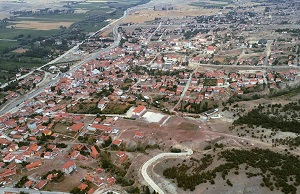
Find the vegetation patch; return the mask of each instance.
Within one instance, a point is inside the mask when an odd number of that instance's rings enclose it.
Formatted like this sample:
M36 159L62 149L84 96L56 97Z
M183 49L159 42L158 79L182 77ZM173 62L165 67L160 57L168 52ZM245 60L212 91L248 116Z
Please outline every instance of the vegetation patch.
M260 105L246 114L240 117L234 121L233 125L241 125L246 124L251 127L258 126L265 128L274 130L278 130L286 132L290 132L299 133L300 131L300 127L299 129L300 124L299 119L300 121L300 100L297 102L292 102L288 104L283 106L280 104L272 104L274 105L269 104L268 106Z
M208 182L215 184L214 180L218 174L221 174L222 178L229 186L233 186L234 183L230 182L226 177L230 171L234 169L236 174L238 174L241 165L246 165L246 174L248 178L255 176L261 176L263 181L260 185L268 187L271 191L275 190L280 190L284 193L288 193L297 194L297 188L300 184L300 174L298 173L300 169L300 161L298 157L287 154L282 154L267 150L256 148L251 150L237 150L235 149L223 151L214 155L206 155L202 158L200 160L193 158L179 165L165 169L163 172L164 176L170 179L175 179L179 187L183 188L185 190L189 189L193 191L197 185ZM225 162L211 170L206 170L217 160L222 160ZM257 168L259 173L247 172L248 167Z

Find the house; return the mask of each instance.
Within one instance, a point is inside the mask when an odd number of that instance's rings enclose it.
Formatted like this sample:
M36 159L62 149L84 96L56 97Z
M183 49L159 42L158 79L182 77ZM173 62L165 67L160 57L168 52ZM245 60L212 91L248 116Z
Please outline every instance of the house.
M4 171L5 172L0 173L0 177L1 179L4 178L11 176L16 174L16 169L10 170L12 169L8 169Z
M16 156L15 159L16 164L17 163L21 163L26 161L26 157L22 154L20 154Z
M91 154L90 152L91 157L94 157L92 158L97 159L99 157L99 153L94 145L93 147L92 145L91 150Z
M47 159L52 159L53 157L53 152L45 152L44 154L44 158Z
M42 180L38 182L34 187L34 189L40 190L41 189L48 183L47 180Z
M31 121L33 122L29 122L27 125L30 130L33 130L37 128L37 125L35 121Z
M112 129L109 127L104 125L96 124L89 124L87 128L88 130L93 131L99 130L100 131L104 131L106 133L111 133Z
M207 54L213 54L215 51L215 47L213 46L208 46L207 49Z
M143 115L146 111L146 107L145 106L141 106L141 105L137 107L132 111L132 115L134 116L138 116L139 117Z
M15 158L16 156L14 154L10 153L8 154L3 158L3 162L8 163L12 162Z
M4 138L0 138L0 144L6 146L4 145L8 145L10 142L10 141Z
M109 177L111 178L107 178L107 185L110 186L114 185L115 183L115 178L113 177Z
M87 193L88 194L92 194L96 191L95 190L94 188L90 188Z
M35 169L40 166L42 165L42 161L36 161L38 162L34 162L27 165L25 167L28 171L31 170Z
M104 184L104 178L101 177L97 179L94 181L94 185L95 183L98 187Z
M88 187L88 185L84 183L81 183L78 187L81 191L87 189Z
M42 147L36 144L32 144L29 148L29 152L30 151L36 152L39 151L41 148Z
M66 174L70 174L73 170L76 170L76 166L75 162L71 161L69 161L65 163L62 167L62 171L66 173Z
M113 145L120 146L122 142L122 140L116 139L112 142Z
M75 150L70 154L70 158L73 159L77 159L78 156L80 156L80 151Z
M125 152L122 151L118 151L116 155L117 156L120 158L126 155Z
M134 138L139 138L140 139L144 138L144 133L139 131L136 131L134 135Z
M72 132L77 132L83 128L84 127L84 123L80 122L78 123L76 123L72 125L72 126L67 129Z
M224 80L222 79L218 79L217 82L217 86L223 86L224 82Z
M99 102L97 107L102 111L105 109L106 105L107 104L103 101L101 101Z
M30 188L34 185L35 182L31 180L29 180L24 184L25 188L29 189Z

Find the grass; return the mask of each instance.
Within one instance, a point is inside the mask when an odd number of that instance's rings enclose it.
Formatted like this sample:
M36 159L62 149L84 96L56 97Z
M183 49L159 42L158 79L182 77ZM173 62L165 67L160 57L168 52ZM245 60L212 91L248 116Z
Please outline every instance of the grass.
M68 125L61 123L56 123L53 130L54 131L58 133L59 133L63 134L68 135L69 131L68 132L67 127L70 127Z
M74 14L56 15L47 15L31 17L22 17L16 18L16 21L33 21L50 22L75 22L83 20L85 18L85 14L81 13L74 13Z
M188 4L192 6L202 7L206 7L210 8L221 7L225 6L233 2L231 1L233 0L210 0L210 2L195 2Z
M16 41L10 41L0 40L0 52L7 48L13 47L18 45L18 42Z
M26 38L29 34L32 37L46 36L50 36L59 32L59 30L41 30L23 29L0 29L0 39L16 39L19 35L23 34Z
M83 28L84 32L93 32L97 31L109 23L107 22L96 22L94 23L88 22L84 23L82 23L81 28L82 30Z
M0 65L1 69L5 69L6 70L14 68L13 69L16 67L22 67L27 68L38 67L44 64L45 63L38 63L30 62L26 63L22 62L6 61L0 61Z
M0 93L0 99L4 98L6 95L4 93Z

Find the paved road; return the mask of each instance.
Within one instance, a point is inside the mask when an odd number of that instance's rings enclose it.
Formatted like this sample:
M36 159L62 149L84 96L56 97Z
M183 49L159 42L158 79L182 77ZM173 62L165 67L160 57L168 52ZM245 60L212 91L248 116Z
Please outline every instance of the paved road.
M174 111L174 110L180 103L183 99L185 95L185 94L187 91L190 85L192 78L192 76L194 72L192 72L184 89L180 97L180 98L174 107L170 110L171 112Z
M208 64L196 63L192 63L192 64L201 66L210 67L228 68L233 67L231 68L236 68L236 67L240 68L253 69L260 69L264 68L279 69L287 69L300 68L300 66L268 66L270 65L266 66L265 65L261 66L257 66L241 65L236 65L238 66L230 65L220 65Z
M0 188L0 192L1 194L5 192L18 192L22 191L27 192L31 194L70 194L66 192L62 192L54 191L53 192L47 191L41 191L30 189L14 188L6 187L4 188Z
M268 39L266 46L265 54L266 54L264 62L264 64L266 67L269 63L269 58L271 51L271 42L273 41L269 40Z
M147 170L154 162L160 159L165 158L183 157L189 156L193 154L193 151L190 149L189 148L186 152L178 153L162 153L157 155L149 160L143 164L141 171L141 173L144 179L154 190L160 194L164 194L165 192L153 181L149 175L148 176Z
M148 37L147 41L148 43L151 42L151 39L154 34L155 36L155 34L160 28L162 24L162 22L160 22L158 26L152 34Z

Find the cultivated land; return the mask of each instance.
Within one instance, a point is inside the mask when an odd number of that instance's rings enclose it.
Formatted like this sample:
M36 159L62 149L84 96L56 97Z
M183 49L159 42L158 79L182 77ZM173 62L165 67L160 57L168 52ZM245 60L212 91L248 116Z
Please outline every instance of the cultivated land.
M279 2L274 1L252 2L247 0L239 1L213 0L197 1L168 0L163 2L156 0L129 8L128 2L124 0L115 2L98 2L71 3L65 6L70 12L61 11L57 14L49 14L31 15L23 12L10 23L17 28L2 30L22 30L24 34L10 37L18 42L4 40L3 52L1 62L5 68L1 71L0 80L5 81L8 74L24 74L21 79L4 87L0 94L1 157L0 178L5 187L35 188L41 190L62 191L76 194L109 192L147 194L156 192L160 194L203 193L285 193L298 194L300 189L299 163L300 147L299 128L300 124L299 17L297 1ZM23 62L32 67L48 59L44 57L63 56L53 64L34 70L21 68ZM43 27L51 28L63 37L37 38L38 34L25 34L31 31L48 33L53 30L42 30ZM86 35L107 24L111 24L97 34ZM33 29L17 29L29 23ZM44 187L38 188L41 179L47 180ZM70 47L74 46L67 54L62 53ZM26 46L15 48L18 43ZM30 47L25 44L29 40L35 40L29 43ZM13 64L18 72L12 71ZM132 4L141 2L131 0ZM12 47L8 52L5 47ZM120 20L114 20L124 15ZM32 166L36 161L38 166Z

